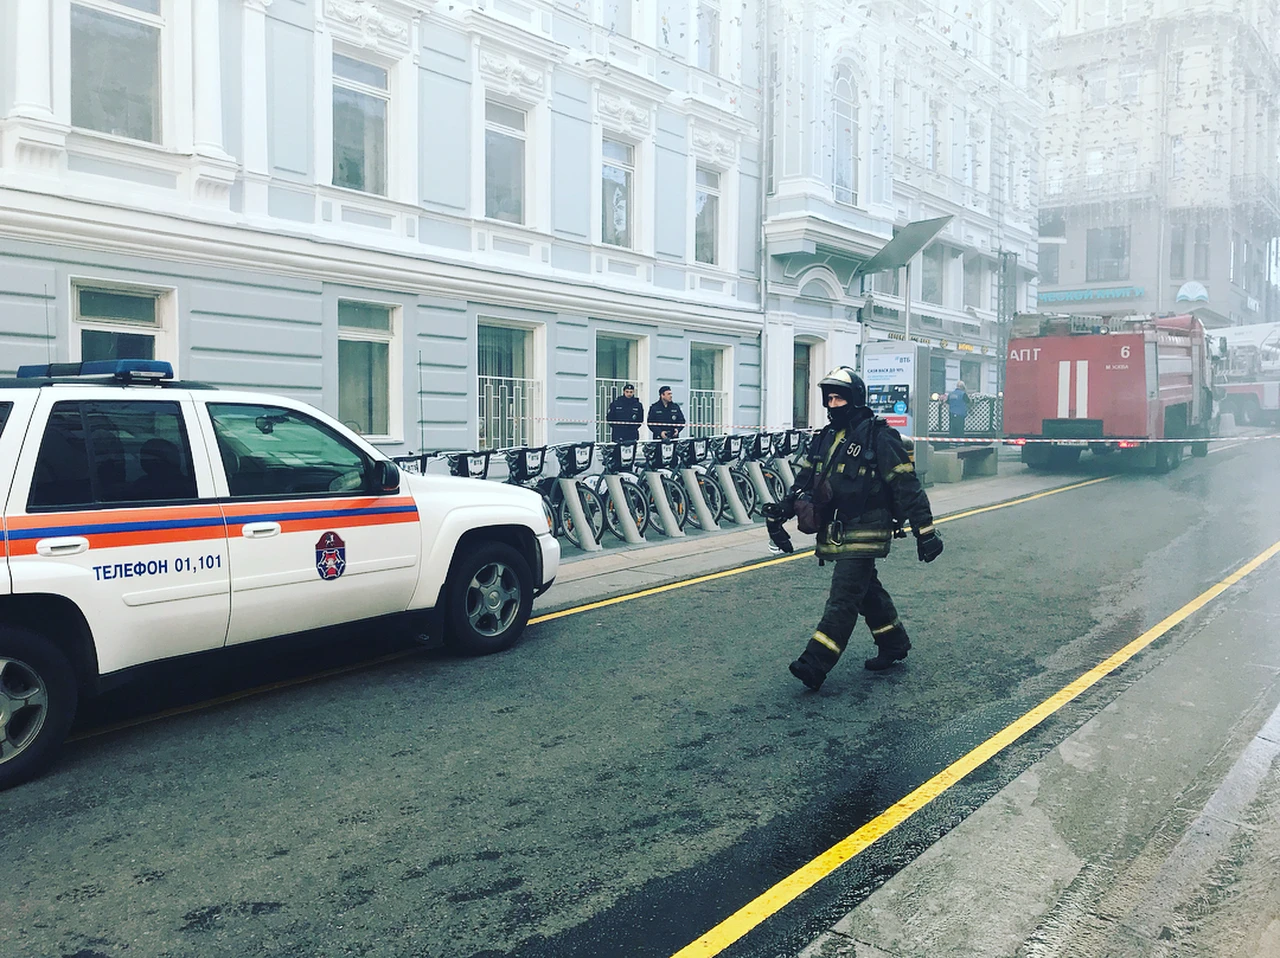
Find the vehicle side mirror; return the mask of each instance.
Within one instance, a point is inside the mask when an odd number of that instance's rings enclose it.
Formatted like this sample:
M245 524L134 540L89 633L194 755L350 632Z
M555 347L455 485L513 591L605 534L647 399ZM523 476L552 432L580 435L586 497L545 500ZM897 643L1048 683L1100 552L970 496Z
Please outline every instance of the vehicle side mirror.
M1225 387L1219 385L1212 388L1214 399L1220 402L1226 399L1227 393Z
M393 494L399 492L401 483L399 468L395 463L387 460L375 460L372 465L372 484L375 492L379 494Z

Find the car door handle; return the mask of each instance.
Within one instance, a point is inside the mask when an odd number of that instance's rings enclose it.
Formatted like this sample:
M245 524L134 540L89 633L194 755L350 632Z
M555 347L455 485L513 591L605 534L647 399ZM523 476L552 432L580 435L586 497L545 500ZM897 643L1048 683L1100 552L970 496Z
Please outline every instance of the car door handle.
M281 525L277 522L258 522L254 523L245 524L242 529L242 535L246 538L254 539L271 537L280 534L281 530Z
M38 540L36 544L36 550L39 555L49 557L77 555L86 552L89 548L88 538L74 536L72 537L57 537Z

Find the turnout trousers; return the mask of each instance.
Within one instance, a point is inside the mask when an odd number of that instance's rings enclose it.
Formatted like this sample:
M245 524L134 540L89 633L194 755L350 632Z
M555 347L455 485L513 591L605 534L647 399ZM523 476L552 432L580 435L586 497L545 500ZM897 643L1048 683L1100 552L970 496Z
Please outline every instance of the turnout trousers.
M834 666L847 646L860 614L864 617L878 647L891 652L905 648L908 643L908 636L900 621L892 599L879 580L874 557L849 557L835 560L829 596L821 619L802 656L827 673Z

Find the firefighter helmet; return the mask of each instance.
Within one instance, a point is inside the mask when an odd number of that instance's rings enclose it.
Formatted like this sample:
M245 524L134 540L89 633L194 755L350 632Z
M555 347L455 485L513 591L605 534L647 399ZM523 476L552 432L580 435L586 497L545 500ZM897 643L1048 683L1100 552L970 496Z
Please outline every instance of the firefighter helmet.
M825 406L829 393L834 392L843 396L850 406L857 408L865 407L867 403L866 384L851 366L840 366L827 373L819 383L823 396Z

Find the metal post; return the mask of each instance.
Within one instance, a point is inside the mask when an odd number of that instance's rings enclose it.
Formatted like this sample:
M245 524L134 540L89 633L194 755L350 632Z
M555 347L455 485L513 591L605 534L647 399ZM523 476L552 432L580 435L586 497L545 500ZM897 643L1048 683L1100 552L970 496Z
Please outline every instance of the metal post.
M641 535L631 513L624 487L621 479L618 475L606 473L604 479L610 497L623 530L625 541L630 544L638 544L646 541Z
M753 521L743 505L738 493L731 469L725 464L718 462L715 466L717 476L727 499L734 522L740 525L750 525Z
M756 490L761 503L772 503L776 501L764 478L760 463L755 460L748 460L746 464L747 471Z
M904 336L906 341L910 341L911 301L911 262L909 259L905 266L904 312Z
M656 506L664 528L666 535L670 537L681 537L685 535L674 515L665 489L661 481L661 475L655 470L650 470L645 472L645 479L651 491L650 499Z
M719 526L706 503L699 484L697 473L690 467L685 467L680 471L689 500L697 515L702 529L707 530L718 530Z
M559 483L572 519L579 533L580 547L585 552L599 551L602 547L595 539L591 525L587 518L583 507L582 500L578 493L578 480L574 478L559 478Z
M783 456L779 456L774 458L774 465L777 472L783 480L786 487L789 490L795 485L795 477L789 461Z

